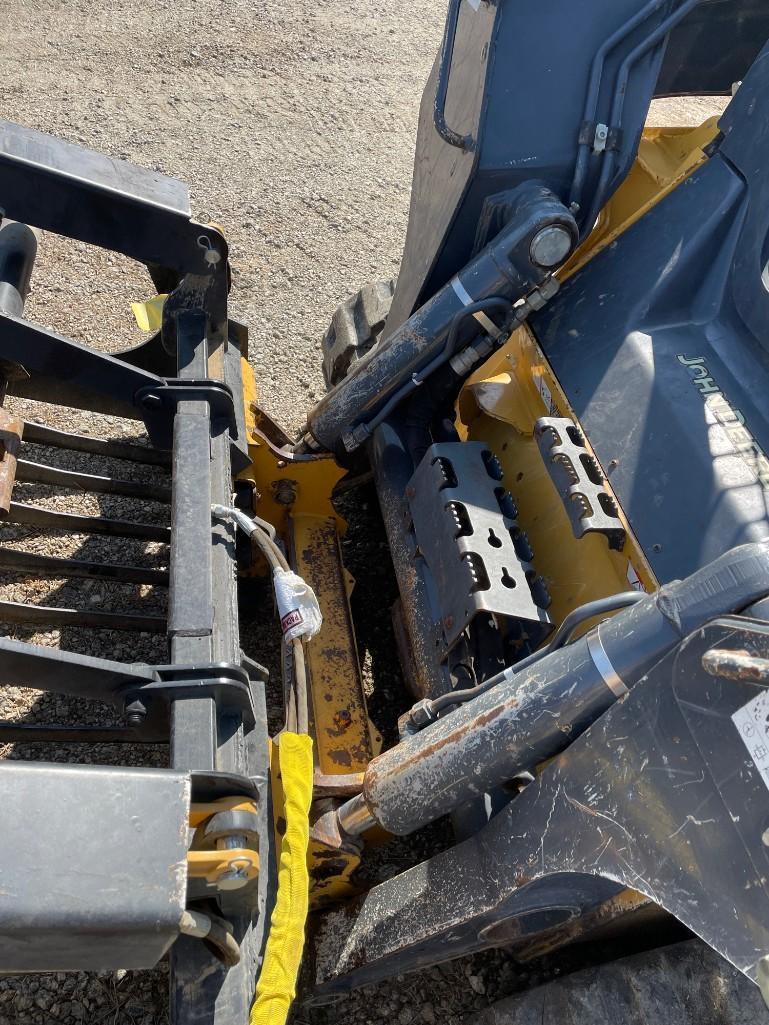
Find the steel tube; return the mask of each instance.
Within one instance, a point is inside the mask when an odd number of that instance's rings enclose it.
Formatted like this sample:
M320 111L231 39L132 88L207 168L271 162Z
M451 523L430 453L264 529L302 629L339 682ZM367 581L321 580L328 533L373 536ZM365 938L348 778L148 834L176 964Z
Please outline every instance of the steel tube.
M494 296L515 300L541 285L548 273L532 263L529 250L531 239L545 227L560 223L576 240L577 230L573 217L549 189L537 182L529 182L517 189L518 200L515 217L460 273L459 290L450 281L404 324L392 334L366 359L354 364L345 379L316 405L308 419L306 433L327 450L341 450L343 436L355 425L370 421L409 378L429 364L440 353L454 319L469 303Z
M715 617L742 610L769 591L769 541L737 547L687 579L664 586L655 594L616 615L590 634L524 668L519 674L511 667L496 686L373 760L364 775L363 799L370 814L389 832L403 836L558 754L685 637ZM339 811L339 820L358 820L363 811L349 802Z
M345 833L351 836L358 836L376 824L376 820L366 805L363 795L358 794L338 809L338 820L340 828Z
M24 224L13 221L5 221L0 228L0 313L21 318L29 291L31 276L37 252L37 238L33 230Z

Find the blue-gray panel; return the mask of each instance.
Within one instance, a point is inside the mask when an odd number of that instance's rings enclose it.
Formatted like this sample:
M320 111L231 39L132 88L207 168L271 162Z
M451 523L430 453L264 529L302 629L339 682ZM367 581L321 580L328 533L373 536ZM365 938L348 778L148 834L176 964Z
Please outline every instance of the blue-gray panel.
M769 56L762 54L720 124L726 136L719 153L564 286L556 300L534 320L533 327L660 581L683 577L738 543L769 536L769 326L769 275L766 270L769 219Z
M697 6L671 34L655 93L659 95L706 94L730 94L733 84L743 78L769 36L769 6L765 0L700 0Z
M443 140L433 124L438 62L426 86L420 110L408 230L399 279L386 331L392 332L472 258L478 223L486 199L531 179L541 180L565 201L571 185L593 58L605 40L647 6L647 0L516 0L474 5L461 0L446 103L446 119L451 128L474 139L473 149L465 152ZM661 43L642 56L630 71L617 158L616 188L632 162L665 49ZM597 96L597 119L607 123L618 69L624 57L674 9L674 0L668 0L608 53ZM591 161L585 196L587 200L597 179L598 161Z

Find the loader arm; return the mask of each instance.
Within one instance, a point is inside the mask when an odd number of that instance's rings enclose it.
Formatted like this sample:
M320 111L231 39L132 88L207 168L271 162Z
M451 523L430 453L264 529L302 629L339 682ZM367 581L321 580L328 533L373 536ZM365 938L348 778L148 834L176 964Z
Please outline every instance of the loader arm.
M6 811L0 846L0 964L5 971L149 968L168 956L174 1025L282 1025L295 995L320 1003L358 986L501 944L523 961L613 929L619 948L641 919L681 923L769 995L769 733L769 576L768 451L769 13L755 1L605 0L591 3L449 0L444 38L421 107L408 233L398 281L369 286L340 308L324 341L328 390L293 440L259 406L245 326L228 317L229 253L222 229L193 221L182 183L0 121L0 572L64 582L47 605L0 600L0 682L45 691L82 716L76 723L0 722L1 744L122 744L124 765L0 760L0 790ZM144 264L158 295L139 306L149 337L107 353L38 325L24 315L38 243L33 228L112 250ZM399 598L379 615L405 684L386 704L363 670L343 543L357 488L370 478L377 493L386 539L368 559L385 557ZM741 82L722 118L682 131L643 129L653 95L730 91ZM374 886L366 884L375 848L439 823L452 835L444 850ZM87 436L44 422L52 407L100 413L114 437ZM127 589L115 606L70 600L73 581ZM91 654L88 631L117 630L135 639L106 659ZM87 494L98 515L68 507L71 494ZM254 641L253 626L270 620L274 644ZM110 706L111 720L96 725L88 702ZM116 537L132 544L130 560L109 546ZM58 648L43 628L66 632Z

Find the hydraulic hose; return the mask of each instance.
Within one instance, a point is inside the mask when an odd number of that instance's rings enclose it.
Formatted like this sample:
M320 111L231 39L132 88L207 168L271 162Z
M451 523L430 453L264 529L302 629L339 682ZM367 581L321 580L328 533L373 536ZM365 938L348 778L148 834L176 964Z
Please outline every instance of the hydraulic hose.
M611 128L616 131L621 130L628 80L632 69L649 50L661 43L674 27L698 4L700 0L684 0L681 4L669 15L625 57L618 72L611 112ZM612 177L615 166L615 150L607 148L602 153L602 164L598 182L588 214L581 221L580 239L584 238L591 232L599 214L605 203L611 190Z
M624 23L609 37L604 42L596 53L592 63L589 82L583 114L583 124L591 124L595 121L601 83L607 55L634 30L665 4L668 0L651 0L642 9ZM587 174L591 143L587 141L580 141L578 148L578 155L569 198L570 207L581 207L582 192Z
M470 354L463 372L458 372L452 364L452 358L455 354L460 329L468 317L494 310L509 312L511 308L509 300L495 296L469 305L457 313L452 321L444 348L441 353L425 371L414 377L403 390L402 398L409 398L404 423L406 442L416 467L432 442L431 427L436 418L454 398L460 387L463 379L481 357L481 352L476 357L469 345L465 352ZM388 403L377 417L366 427L369 434L389 415L398 403ZM491 327L497 331L497 338L505 334L492 322Z
M567 644L577 627L587 620L600 616L605 616L615 611L632 605L646 597L643 592L623 592L587 603L575 609L565 617L547 645L511 666L493 676L474 687L449 692L429 701L429 712L437 718L445 711L459 704L463 704L503 683L512 674L519 673L528 666Z
M272 914L263 963L250 1016L250 1025L284 1025L296 992L296 984L304 946L304 934L309 902L309 874L307 864L307 852L309 844L309 812L312 799L313 779L312 739L308 736L285 731L279 738L280 772L283 786L285 831L282 837L276 903Z
M222 963L229 967L238 964L241 958L241 952L232 932L232 928L228 922L216 916L187 908L183 913L179 928L182 934L202 939L209 948Z
M291 642L293 668L292 681L287 688L286 713L286 728L304 734L308 732L309 722L306 665L301 637ZM273 571L277 569L290 573L290 567L280 547L268 533L260 520L251 518L238 508L215 505L211 510L216 517L232 519L260 549Z
M285 1025L296 991L296 985L304 946L306 921L309 903L309 874L307 860L309 841L309 812L312 799L314 766L312 740L308 734L308 696L303 644L300 637L291 641L293 661L293 687L289 687L286 728L278 737L277 757L283 790L285 830L282 837L278 876L278 889L262 966L248 1025ZM214 505L211 510L215 517L232 519L259 547L272 569L290 572L290 567L282 551L263 525L236 508ZM277 776L277 765L272 765L273 779Z

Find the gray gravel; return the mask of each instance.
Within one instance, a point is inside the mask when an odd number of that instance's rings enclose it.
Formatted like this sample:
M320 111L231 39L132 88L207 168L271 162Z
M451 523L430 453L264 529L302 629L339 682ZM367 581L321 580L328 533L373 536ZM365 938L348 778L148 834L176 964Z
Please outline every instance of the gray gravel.
M1 116L176 176L190 184L196 216L222 224L231 243L234 273L233 312L251 326L252 350L264 404L294 430L322 385L317 344L332 310L361 280L390 275L397 266L407 212L416 106L440 33L441 12L425 0L376 6L361 0L325 0L296 4L243 0L117 1L102 5L90 0L16 0L2 5L0 23L7 45L0 50ZM70 334L116 348L132 327L128 301L152 293L145 276L119 257L92 253L77 244L45 240L46 269L39 268L29 314Z
M306 409L322 392L318 341L335 306L366 280L389 276L397 269L406 221L418 101L442 31L442 9L424 0L375 7L363 0L316 0L286 5L272 0L111 0L15 0L0 5L0 115L182 179L190 184L196 217L221 223L230 241L234 282L231 312L251 326L251 353L263 404L291 430L300 428ZM45 235L28 306L31 319L111 352L142 340L128 305L153 293L145 272L119 257ZM0 1025L159 1025L166 1021L166 969L153 972L0 977ZM525 983L527 978L500 953L441 967L358 994L329 1011L298 1010L297 1020L362 1025L450 1022ZM21 586L15 578L0 575L0 599L125 610L140 601L150 612L162 607L162 596L114 585L35 581ZM72 630L16 633L39 642L123 659L162 660L162 643L152 636ZM47 506L163 522L164 509L126 499L81 497L30 484L18 496ZM5 527L0 540L22 549L62 555L115 556L114 543L91 537L42 537L32 530ZM75 713L71 702L10 686L0 690L0 717L63 723ZM56 426L100 434L132 433L132 426L107 418L38 407L34 416ZM162 764L164 752L99 746L85 750L60 747L55 759ZM686 105L666 100L657 110L659 123L677 123L713 112L712 100ZM158 547L123 540L118 553L122 561L158 566ZM78 706L79 721L109 722L111 711ZM40 749L17 746L0 752L5 757L40 757ZM40 457L77 470L77 458L41 451ZM156 471L133 467L134 479L152 478ZM28 403L16 402L13 408L28 413ZM112 468L89 461L94 472Z

